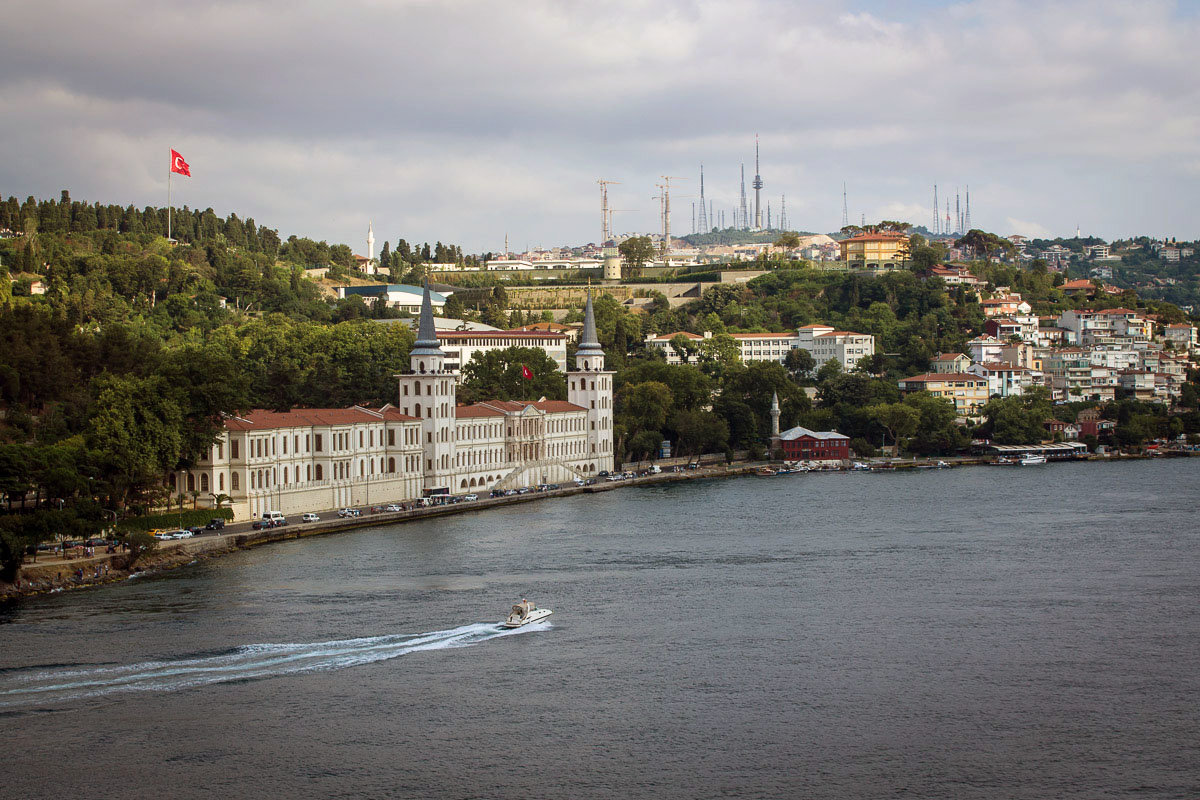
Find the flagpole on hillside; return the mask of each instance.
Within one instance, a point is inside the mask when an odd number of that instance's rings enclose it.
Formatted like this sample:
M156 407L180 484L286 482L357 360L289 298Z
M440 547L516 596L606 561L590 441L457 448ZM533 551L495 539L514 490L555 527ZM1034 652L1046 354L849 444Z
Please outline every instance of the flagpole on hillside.
M171 213L172 200L171 196L172 176L174 164L173 157L169 164L168 181L168 240L171 239Z

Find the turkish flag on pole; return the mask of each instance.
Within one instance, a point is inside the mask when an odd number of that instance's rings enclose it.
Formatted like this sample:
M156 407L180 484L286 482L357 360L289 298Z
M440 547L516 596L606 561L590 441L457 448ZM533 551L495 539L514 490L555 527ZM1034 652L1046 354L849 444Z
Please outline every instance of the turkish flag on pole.
M522 377L527 380L531 380L533 376L532 371L525 365L521 365L521 371Z
M181 155L173 149L171 149L171 163L170 172L179 174L190 177L190 167Z

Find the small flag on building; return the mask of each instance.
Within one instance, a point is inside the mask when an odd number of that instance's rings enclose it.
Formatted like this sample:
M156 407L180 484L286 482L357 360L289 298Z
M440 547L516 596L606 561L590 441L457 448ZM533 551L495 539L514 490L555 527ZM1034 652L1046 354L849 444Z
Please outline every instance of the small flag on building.
M171 165L170 172L190 177L190 167L181 155L173 149L171 149Z
M533 377L533 373L526 365L522 364L521 367L521 373L523 378L530 381Z

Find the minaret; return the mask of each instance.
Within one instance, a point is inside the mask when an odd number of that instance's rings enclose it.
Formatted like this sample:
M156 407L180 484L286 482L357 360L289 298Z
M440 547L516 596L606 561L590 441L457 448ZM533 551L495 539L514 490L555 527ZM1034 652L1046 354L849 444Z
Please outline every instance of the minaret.
M374 259L374 250L375 238L373 234L373 222L369 222L369 228L367 238L367 251L366 256L369 261Z
M613 425L613 372L605 370L605 356L597 337L591 293L589 289L585 308L584 323L575 358L575 370L567 373L568 401L587 410L588 451L574 462L582 472L611 471L614 467L614 459L612 433Z
M772 401L770 410L771 424L770 450L772 454L781 449L780 417L781 413L777 392L773 392Z
M410 371L396 376L399 380L399 408L402 413L422 419L423 473L425 491L443 489L454 493L453 474L455 466L455 439L454 435L456 396L458 373L445 367L446 355L438 343L434 321L430 289L426 281L423 295L417 339L410 353Z

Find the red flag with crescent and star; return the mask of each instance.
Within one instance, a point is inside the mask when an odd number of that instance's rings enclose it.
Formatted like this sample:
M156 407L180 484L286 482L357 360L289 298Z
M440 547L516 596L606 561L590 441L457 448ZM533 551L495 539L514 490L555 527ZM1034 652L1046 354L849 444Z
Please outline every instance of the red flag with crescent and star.
M171 165L170 172L180 174L189 177L191 176L189 166L180 153L171 148Z
M532 372L524 363L521 367L521 373L523 378L527 380L531 380L533 376Z

